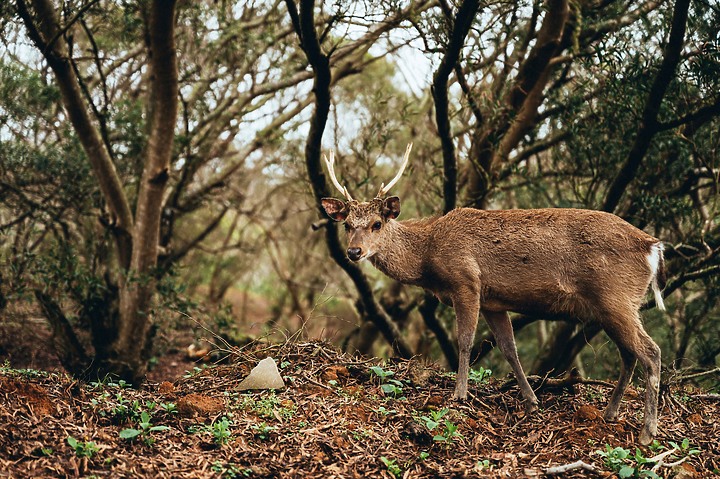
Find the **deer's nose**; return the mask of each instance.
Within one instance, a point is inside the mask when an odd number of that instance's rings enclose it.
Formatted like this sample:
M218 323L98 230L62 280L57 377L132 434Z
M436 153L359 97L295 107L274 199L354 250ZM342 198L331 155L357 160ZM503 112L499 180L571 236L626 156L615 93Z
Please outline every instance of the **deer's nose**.
M362 253L362 249L358 247L352 247L347 249L347 256L353 261L358 261L361 257Z

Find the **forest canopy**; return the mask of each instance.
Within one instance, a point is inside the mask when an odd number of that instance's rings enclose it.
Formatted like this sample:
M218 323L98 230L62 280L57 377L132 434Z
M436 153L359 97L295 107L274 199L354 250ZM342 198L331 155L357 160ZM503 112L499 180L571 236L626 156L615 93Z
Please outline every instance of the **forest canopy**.
M335 194L320 157L334 150L337 174L355 198L369 199L394 174L407 144L414 143L409 169L393 190L403 201L402 219L443 214L459 206L492 209L570 207L609 211L664 241L667 264L666 314L645 305L645 327L661 346L665 367L714 368L720 351L720 204L717 197L720 178L720 7L710 0L570 1L307 1L13 0L0 5L0 314L4 323L41 316L52 332L52 345L64 367L77 376L119 375L133 381L142 378L168 330L203 327L231 343L253 336L323 335L345 349L373 355L425 356L456 366L453 313L424 291L395 283L365 265L347 262L339 227L323 215L319 198ZM560 374L573 366L588 374L605 375L617 365L616 354L595 324L580 325L564 318L513 316L520 354L531 372ZM493 337L481 325L473 358L478 361L490 353Z

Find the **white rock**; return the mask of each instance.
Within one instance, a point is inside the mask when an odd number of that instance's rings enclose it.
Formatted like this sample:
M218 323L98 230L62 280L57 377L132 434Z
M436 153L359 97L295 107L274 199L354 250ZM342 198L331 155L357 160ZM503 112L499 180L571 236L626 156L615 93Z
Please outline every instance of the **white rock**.
M275 360L271 357L267 357L259 362L251 371L247 377L239 384L238 389L242 391L246 390L267 389L283 389L285 384L278 370Z

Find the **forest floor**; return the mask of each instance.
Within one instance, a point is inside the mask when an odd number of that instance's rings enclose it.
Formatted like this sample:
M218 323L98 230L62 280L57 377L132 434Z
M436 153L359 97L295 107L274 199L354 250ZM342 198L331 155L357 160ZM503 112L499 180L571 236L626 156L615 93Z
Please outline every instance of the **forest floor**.
M228 364L198 366L182 376L147 382L136 390L121 382L81 383L62 374L0 367L0 477L123 477L146 478L343 477L354 478L477 477L528 478L551 477L720 477L720 453L717 397L694 390L673 390L662 395L658 441L654 448L635 447L642 418L642 395L631 387L624 399L619 422L607 424L601 416L613 384L600 381L559 387L539 386L540 413L525 416L515 383L474 373L469 401L451 401L455 376L418 360L381 363L349 356L323 343L290 341L279 345L258 344L231 351ZM270 356L276 360L287 387L278 391L239 392L237 386L258 360ZM548 468L567 465L581 460L587 466L548 476Z

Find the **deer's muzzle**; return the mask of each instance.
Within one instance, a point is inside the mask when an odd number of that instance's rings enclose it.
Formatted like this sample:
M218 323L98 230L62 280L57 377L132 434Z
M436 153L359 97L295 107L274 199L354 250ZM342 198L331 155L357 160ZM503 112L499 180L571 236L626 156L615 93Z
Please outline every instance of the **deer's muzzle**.
M362 253L362 249L358 247L352 247L347 249L347 257L353 261L358 261L361 259Z

